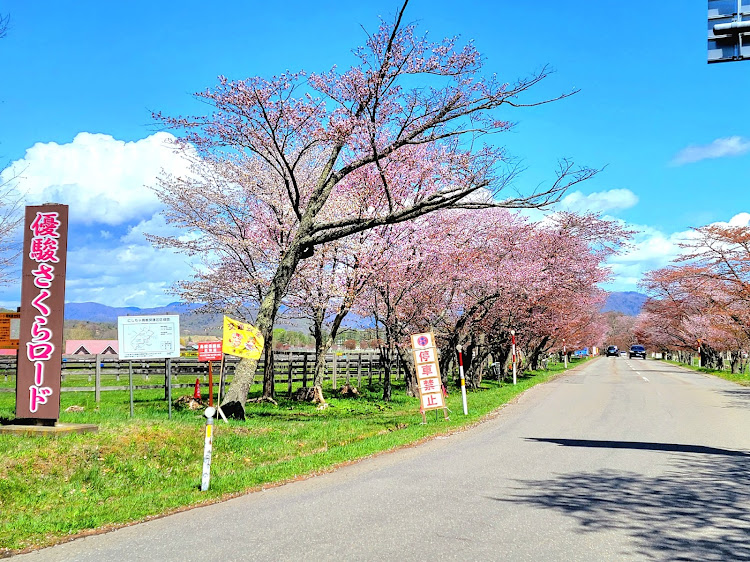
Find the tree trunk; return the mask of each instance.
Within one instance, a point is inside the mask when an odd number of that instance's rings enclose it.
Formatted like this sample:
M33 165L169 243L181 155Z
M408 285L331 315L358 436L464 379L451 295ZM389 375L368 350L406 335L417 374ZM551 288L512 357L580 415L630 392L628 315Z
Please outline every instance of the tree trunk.
M419 389L414 364L414 359L412 354L409 349L403 349L399 347L398 350L400 356L405 370L406 396L415 397L419 396Z
M228 418L239 419L244 419L245 415L244 405L256 371L258 360L242 359L236 366L232 382L229 387L220 408Z
M326 337L323 331L323 315L322 311L316 311L314 316L313 333L315 341L315 361L313 381L313 387L322 387L325 372L326 358L327 353L330 348L332 343L332 339Z
M382 399L387 402L391 401L392 396L391 373L391 359L390 346L386 347L381 347L380 352L380 358L383 369L383 392Z
M549 340L549 336L544 336L538 345L534 347L529 357L530 369L533 370L537 370L539 363L539 357L542 351L543 351Z
M255 321L255 327L263 334L265 350L272 349L273 343L273 327L275 319L290 282L300 260L302 231L302 225L300 230L281 261L272 281L268 291L261 302ZM242 358L237 366L232 382L221 405L222 410L226 416L235 419L245 419L245 406L248 396L257 368L257 360ZM273 385L273 370L266 368L264 372L262 399L273 399L274 392Z
M469 369L470 369L471 377L467 380L470 380L471 388L476 389L480 388L485 371L485 367L489 354L489 350L485 347L474 347L472 351Z
M265 398L275 399L275 357L273 351L273 338L264 341L264 345L265 361L263 381L263 390L262 397Z

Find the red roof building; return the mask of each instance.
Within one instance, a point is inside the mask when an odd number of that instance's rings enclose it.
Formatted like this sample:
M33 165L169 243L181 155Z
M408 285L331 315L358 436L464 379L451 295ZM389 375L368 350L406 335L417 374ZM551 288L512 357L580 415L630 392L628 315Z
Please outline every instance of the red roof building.
M117 355L119 352L119 345L117 340L67 340L65 346L65 355L83 355L87 354L92 355L102 354L103 355Z

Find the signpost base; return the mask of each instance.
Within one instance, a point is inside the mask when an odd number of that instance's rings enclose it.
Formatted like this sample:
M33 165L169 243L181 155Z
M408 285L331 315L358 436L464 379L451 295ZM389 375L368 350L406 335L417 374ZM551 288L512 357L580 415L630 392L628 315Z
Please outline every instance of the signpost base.
M34 425L18 423L23 420L12 420L12 423L0 425L0 434L10 434L24 437L31 436L42 436L55 437L60 435L71 434L95 433L98 432L98 426L93 424L82 424L56 423L53 425Z
M436 417L436 421L439 421L438 411L442 409L444 416L444 421L450 421L449 414L450 408L444 407L442 408L434 408L435 413ZM420 410L420 414L422 415L422 420L421 425L427 425L425 410Z

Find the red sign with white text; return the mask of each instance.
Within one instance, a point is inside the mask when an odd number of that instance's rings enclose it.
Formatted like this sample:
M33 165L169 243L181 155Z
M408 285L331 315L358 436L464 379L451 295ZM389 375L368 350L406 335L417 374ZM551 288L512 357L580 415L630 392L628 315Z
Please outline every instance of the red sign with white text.
M50 204L26 207L21 294L21 310L17 364L16 393L16 419L59 420L62 346L68 221L68 206Z
M222 344L221 340L216 342L198 342L198 361L221 361L222 357Z

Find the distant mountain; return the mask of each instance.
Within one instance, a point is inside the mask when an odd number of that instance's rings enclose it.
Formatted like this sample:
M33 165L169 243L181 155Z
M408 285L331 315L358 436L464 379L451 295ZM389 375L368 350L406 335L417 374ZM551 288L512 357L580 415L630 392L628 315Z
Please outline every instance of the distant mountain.
M118 316L139 315L180 314L180 328L182 333L196 334L219 335L222 329L223 314L205 314L194 312L201 306L197 304L186 304L174 302L165 306L152 308L124 307L113 307L93 302L77 303L67 302L65 306L65 321L81 321L101 323L117 323ZM278 317L275 327L283 328L287 330L307 333L310 322L305 320L285 317L282 312Z
M602 308L602 312L608 312L612 311L631 316L635 316L639 314L645 302L648 298L647 295L632 291L628 292L611 292Z
M93 302L87 302L83 303L65 303L65 319L95 322L117 323L117 316L138 315L171 314L189 314L199 306L195 305L188 305L175 302L163 307L150 308L124 307L113 307Z

